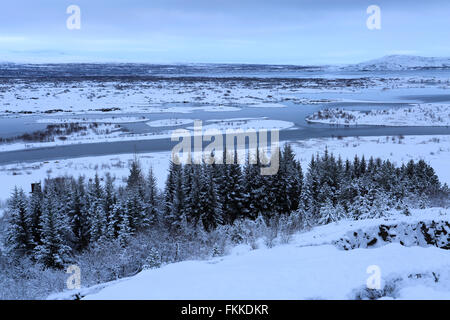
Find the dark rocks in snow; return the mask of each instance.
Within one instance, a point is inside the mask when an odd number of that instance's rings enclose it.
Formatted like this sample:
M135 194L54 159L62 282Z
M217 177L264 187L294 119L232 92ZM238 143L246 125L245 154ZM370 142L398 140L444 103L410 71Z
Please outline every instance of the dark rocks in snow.
M448 221L433 221L421 221L414 223L410 223L404 222L396 224L390 225L383 224L378 226L368 227L367 229L350 232L344 237L332 243L341 249L348 250L358 248L372 248L379 247L388 243L399 243L405 246L419 246L423 247L430 246L435 246L442 249L450 249L450 234L449 236L450 224Z

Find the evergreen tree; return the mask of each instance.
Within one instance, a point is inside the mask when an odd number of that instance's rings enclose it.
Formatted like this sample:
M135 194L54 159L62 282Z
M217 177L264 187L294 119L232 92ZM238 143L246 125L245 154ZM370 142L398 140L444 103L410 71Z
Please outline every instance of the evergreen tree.
M214 173L212 169L211 165L203 164L202 167L202 172L200 180L200 202L201 214L200 218L204 226L206 231L210 231L216 228L220 224L222 223L222 210L219 204L218 199L216 186L214 182Z
M146 211L144 202L139 193L131 191L132 190L127 191L125 197L125 208L129 221L129 226L133 232L136 231L141 231L149 227L150 223L149 218Z
M133 190L133 192L138 192L139 194L142 198L146 195L144 194L145 186L145 180L143 175L142 172L141 166L136 156L135 156L134 160L131 163L130 168L130 172L127 181L127 189L129 190Z
M255 157L254 165L250 159L251 156L249 151L248 159L244 168L244 208L243 212L245 217L254 220L260 215L267 216L268 212L268 203L265 195L267 190L269 179L265 179L260 173L261 165L257 150Z
M147 217L149 224L154 224L158 221L159 217L158 195L158 191L156 179L152 167L150 167L149 172L147 178L147 188L146 201L147 213Z
M169 172L167 177L166 182L164 193L164 211L166 219L172 214L173 206L175 195L177 191L176 189L179 184L179 178L181 174L181 165L177 164L176 161L170 161L169 166Z
M41 244L40 236L41 232L40 227L40 223L42 214L42 210L43 194L39 183L35 188L30 198L28 210L30 221L30 227L31 239L33 244L33 248L36 246Z
M146 270L158 268L161 266L162 262L161 256L159 252L154 248L152 248L147 258L146 257L145 263L143 267L144 270Z
M165 219L169 226L173 230L179 230L185 219L184 201L183 182L183 167L172 162L171 166L168 180L166 184L166 193L165 197L166 201L166 214Z
M237 156L237 152L236 151L232 152L229 152L224 156L234 160L232 161L228 161L229 164L225 165L224 172L223 200L222 198L223 203L222 208L223 219L224 223L232 224L235 220L242 217L243 203L243 180L241 167L238 162Z
M76 250L81 250L87 247L90 237L89 210L87 196L85 189L84 181L84 177L80 176L77 181L72 181L72 189L69 202L68 217L70 224L72 233L74 238L73 241L73 245Z
M107 237L107 225L106 214L104 210L104 206L99 202L95 202L93 206L90 207L91 212L90 217L90 241L94 243L98 241L103 240Z
M274 182L276 195L276 201L279 213L289 214L289 213L298 209L300 197L303 189L303 174L300 163L295 160L295 156L291 146L288 143L284 148L280 160L280 168Z
M320 206L318 205L320 202L320 192L321 188L319 159L317 154L316 158L312 157L311 161L310 161L306 176L305 183L304 206L304 210L308 213L309 219L317 220L319 216L319 212Z
M44 196L43 211L41 222L41 242L43 243L36 247L36 257L44 266L62 269L69 256L71 249L68 245L65 236L67 234L68 220L61 213L60 208L54 187L52 186L46 191Z
M111 219L114 219L114 213L113 211L115 206L117 202L117 197L116 192L114 186L114 178L108 173L106 173L105 178L104 195L104 199L103 203L104 207L103 210L105 215L105 219L104 219L107 225L109 225ZM106 233L110 233L107 230Z
M130 240L134 233L131 226L131 220L126 207L122 207L122 209L120 213L120 218L118 235L118 239L121 245L124 247L128 244Z
M111 213L108 220L107 231L107 237L114 239L118 238L119 236L121 225L122 220L123 222L123 216L126 211L125 207L123 205L120 201L117 201L113 206ZM128 220L128 215L127 218Z
M101 184L98 174L95 174L94 182L89 184L88 188L89 206L89 217L88 215L89 223L88 221L89 229L90 241L94 243L98 241L106 235L107 231L107 219L105 209L105 204L104 191Z
M27 198L22 189L15 187L11 198L9 202L9 206L7 215L8 229L7 227L6 242L7 248L16 255L22 256L28 253L32 248L32 236L30 228L31 224L31 220L27 210Z
M184 190L185 194L185 205L184 214L188 223L195 226L201 223L201 218L203 210L201 203L201 189L202 169L201 165L193 164L191 165L186 165L187 169L186 176L184 176L188 179L184 182L185 188Z

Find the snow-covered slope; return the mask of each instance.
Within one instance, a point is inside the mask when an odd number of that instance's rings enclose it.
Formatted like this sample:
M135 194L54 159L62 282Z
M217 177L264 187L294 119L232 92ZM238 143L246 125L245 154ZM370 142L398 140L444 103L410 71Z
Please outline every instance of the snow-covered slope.
M92 291L84 290L85 299L352 299L365 298L450 299L450 251L443 249L443 242L448 249L450 229L450 209L436 209L412 210L413 216L395 214L390 218L355 221L348 221L317 227L308 232L297 234L291 244L255 250L236 250L231 255L206 261L188 261L167 265L159 269L146 270L131 278ZM377 290L367 288L368 267L376 265L381 273L381 288ZM379 233L380 225L387 232L388 236ZM427 240L439 236L439 241L434 243ZM351 246L346 247L341 244L347 241L352 242ZM377 238L376 245L372 245L372 238Z
M426 57L407 55L390 55L381 58L343 67L344 70L361 71L374 71L397 70L403 70L426 69L431 68L450 69L450 58L430 57Z

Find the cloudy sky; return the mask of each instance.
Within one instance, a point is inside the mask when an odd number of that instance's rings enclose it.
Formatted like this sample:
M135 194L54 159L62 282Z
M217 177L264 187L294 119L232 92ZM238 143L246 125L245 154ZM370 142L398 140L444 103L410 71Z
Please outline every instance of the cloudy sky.
M0 9L0 61L53 62L107 61L164 63L193 62L302 64L326 64L358 62L390 54L408 54L428 56L450 56L450 0L406 1L380 0L146 0L15 0L2 2ZM81 8L81 30L70 30L66 28L67 6L75 4ZM377 4L381 9L381 30L369 30L366 25L368 5Z

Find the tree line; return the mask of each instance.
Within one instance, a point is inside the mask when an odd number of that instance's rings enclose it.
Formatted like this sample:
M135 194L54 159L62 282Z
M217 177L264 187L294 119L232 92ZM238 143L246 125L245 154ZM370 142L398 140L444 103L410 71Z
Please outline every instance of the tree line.
M303 226L330 223L344 218L357 219L380 217L393 208L407 211L410 206L428 206L440 199L448 199L449 191L446 185L442 186L432 167L422 160L417 162L411 161L398 167L392 161L354 156L353 160L337 158L326 150L323 154L313 156L307 168L303 170L291 147L287 144L279 153L279 171L274 175L260 176L261 163L258 158L243 165L237 164L177 164L171 161L164 190L158 190L155 176L151 168L145 175L137 158L132 161L129 174L125 184L119 183L108 173L103 177L96 176L92 179L69 177L46 179L42 188L38 188L29 196L20 188L15 188L10 199L6 217L7 223L5 245L10 255L26 256L46 267L60 269L77 254L112 240L117 241L125 248L133 237L152 229L167 229L174 237L194 228L208 233L223 225L233 225L237 221L263 219L266 224L276 223L281 217L296 216ZM237 158L237 153L226 153L222 156Z

